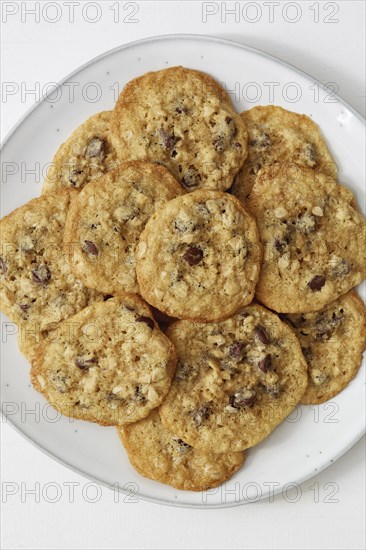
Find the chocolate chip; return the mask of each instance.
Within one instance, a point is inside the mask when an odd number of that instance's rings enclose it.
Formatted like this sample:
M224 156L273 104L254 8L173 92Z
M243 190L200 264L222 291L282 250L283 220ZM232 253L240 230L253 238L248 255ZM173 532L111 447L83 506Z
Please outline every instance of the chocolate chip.
M19 304L19 308L24 312L27 312L29 310L30 306L30 304Z
M8 267L5 261L1 256L0 259L0 269L5 277L8 271Z
M234 144L233 142L233 147L236 149L241 149L242 147L242 146L239 142L235 142Z
M255 403L256 399L256 391L249 389L247 389L236 393L230 396L229 403L232 407L237 408L250 407Z
M187 169L182 179L182 184L185 188L190 189L199 185L201 181L201 176L196 168L192 165Z
M282 254L284 252L285 252L290 242L290 236L288 233L281 238L275 238L273 243L274 247L278 252Z
M74 361L75 365L80 369L83 370L88 371L90 367L94 366L96 364L96 360L94 358L88 359L82 356L77 356Z
M208 419L212 412L209 406L204 405L200 407L200 408L190 412L190 414L192 417L196 425L198 426L202 425L203 422Z
M185 452L192 448L189 444L185 443L182 439L178 438L173 438L173 442L174 440L179 446L179 451L181 452Z
M274 246L275 248L278 252L282 252L285 247L285 243L284 242L279 240L280 239L275 239L274 242Z
M317 341L320 341L329 340L333 333L335 326L336 325L332 326L328 319L327 319L322 315L317 319L315 329L315 337Z
M104 157L105 153L105 141L97 137L94 137L88 144L86 148L85 155L86 158L100 157Z
M40 285L47 285L51 278L51 273L48 267L44 265L40 265L33 269L31 273L33 282Z
M202 249L198 246L194 245L190 245L188 249L183 256L183 258L191 267L200 263L203 257L203 253Z
M136 385L135 390L134 400L142 403L146 401L146 399L145 395L142 394L141 387Z
M94 242L93 242L89 240L85 240L84 242L83 249L86 253L92 256L97 256L98 254L98 249Z
M264 328L260 326L257 326L255 332L256 335L261 342L266 345L270 343L270 339L269 339L267 334Z
M181 138L179 137L174 136L174 134L171 134L162 128L159 131L159 133L161 140L163 146L167 149L172 149L175 145Z
M140 316L136 318L136 322L141 322L147 324L152 331L154 328L154 321L150 318L146 316Z
M335 311L330 318L324 314L320 314L316 321L315 326L315 336L317 341L329 340L337 327L345 317L342 313L337 314Z
M234 359L238 362L242 360L243 358L243 353L244 343L238 341L234 341L232 345L230 347L228 351L229 356Z
M230 136L231 137L235 137L237 133L237 129L235 123L231 117L229 116L228 115L225 119L226 124L229 126Z
M242 319L245 319L250 316L250 312L249 314L247 311L243 311L238 314Z
M188 109L184 106L178 106L177 108L176 106L175 112L178 114L186 114L188 113Z
M218 137L214 139L212 143L213 143L214 149L218 152L222 152L226 149L225 144L223 136L218 136Z
M313 277L308 283L309 288L313 291L320 291L325 284L326 280L325 276L321 275L317 275Z
M82 171L78 170L73 170L70 172L69 181L72 187L76 186L78 180L78 176L82 174Z
M258 367L262 372L267 373L268 371L271 367L271 357L268 353L263 359L258 362Z

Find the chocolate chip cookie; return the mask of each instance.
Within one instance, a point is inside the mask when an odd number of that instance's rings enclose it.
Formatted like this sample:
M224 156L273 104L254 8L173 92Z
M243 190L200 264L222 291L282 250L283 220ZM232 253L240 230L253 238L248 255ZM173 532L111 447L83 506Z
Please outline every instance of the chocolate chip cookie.
M107 111L92 116L74 131L67 141L60 146L53 159L43 186L42 194L63 188L81 189L89 182L100 177L117 165L117 156L109 135L111 112Z
M311 169L316 173L325 173L337 179L337 166L328 149L318 127L308 116L288 111L278 106L268 105L270 106L258 106L242 113L241 116L245 123L248 134L248 156L242 168L236 177L233 186L233 194L245 202L254 184L259 170L263 167L280 163L292 163L298 166Z
M104 425L114 425L135 422L147 416L152 409L160 405L168 391L175 368L176 357L174 346L160 330L149 308L139 296L127 294L118 298L113 298L101 303L95 303L59 325L56 334L51 334L42 344L32 365L31 377L36 386L53 406L64 415L95 422Z
M293 331L273 313L258 305L251 305L243 309L239 314L219 323L194 323L187 321L179 321L170 326L167 333L177 350L178 364L171 388L160 409L161 419L166 429L193 447L218 453L241 451L259 443L289 414L302 397L308 384L307 367L300 345Z
M234 109L227 93L217 82L205 73L181 67L174 67L160 71L147 73L129 82L122 91L116 104L111 123L111 135L120 160L136 159L151 160L164 164L187 191L208 188L224 191L232 185L234 177L242 166L247 154L247 135L244 122Z
M123 292L139 292L136 276L136 249L140 235L151 215L166 202L184 193L182 189L167 169L152 163L141 161L128 161L101 178L90 183L82 190L72 203L67 219L65 234L65 248L73 273L87 286L113 295Z
M322 174L318 174L317 185L313 186L313 172L309 169L296 169L283 166L275 176L269 167L262 169L246 203L249 209L256 219L264 249L264 254L259 281L256 290L256 295L260 302L278 312L301 313L319 310L361 282L366 277L366 226L365 219L353 206L353 197L351 192Z
M171 434L163 427L158 413L155 409L148 417L130 425L117 428L118 433L125 448L132 466L143 476L166 484L182 490L197 491L202 491L219 485L228 479L242 466L245 456L245 452L232 452L220 454L209 451L195 449L178 437Z
M153 306L172 317L204 321L219 320L231 315L241 307L251 302L259 275L259 266L261 258L261 248L255 221L236 198L226 193L209 190L198 191L178 197L167 203L151 217L140 237L137 254L137 276L142 296Z
M63 240L66 217L71 199L76 192L68 190L60 190L32 200L5 217L0 222L1 243L0 256L0 287L1 309L14 322L23 327L23 336L36 344L43 334L52 329L59 322L73 315L96 300L103 301L103 295L87 288L72 274L63 250Z
M309 375L309 385L302 399L303 404L316 404L325 402L340 393L356 375L361 365L362 355L366 345L366 307L355 291L351 291L334 301L318 312L299 314L291 314L285 317L295 330L301 344L303 353L308 363Z

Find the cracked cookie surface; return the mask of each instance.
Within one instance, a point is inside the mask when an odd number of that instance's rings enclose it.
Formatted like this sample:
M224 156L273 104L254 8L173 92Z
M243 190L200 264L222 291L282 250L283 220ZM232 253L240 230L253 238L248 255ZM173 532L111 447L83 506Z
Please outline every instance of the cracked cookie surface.
M0 222L1 241L0 262L0 286L1 308L10 319L24 328L23 334L29 338L28 345L25 341L24 353L28 356L27 348L40 339L43 333L54 328L55 324L73 315L96 300L103 301L103 295L84 286L82 282L72 274L63 250L63 241L65 222L71 199L76 191L62 190L32 200L5 217Z
M227 317L252 300L259 273L261 254L258 232L254 219L237 199L226 193L208 190L201 190L175 198L166 204L152 216L141 234L137 254L137 276L142 296L153 306L172 317L205 321L218 320Z
M92 116L74 131L64 144L60 146L53 159L42 189L42 193L47 193L58 189L69 188L80 190L89 182L100 177L113 168L117 166L117 157L114 147L111 142L109 133L111 114L109 110Z
M309 385L301 401L305 404L313 404L324 403L342 391L356 375L362 362L362 355L366 345L366 310L365 305L355 291L351 291L328 305L321 311L303 314L293 314L286 316L291 325L295 330L301 344L304 356L308 363L309 377Z
M303 396L308 382L306 362L294 332L273 313L258 305L252 305L246 307L237 315L219 323L194 323L186 321L178 321L169 327L167 333L176 348L178 359L176 372L169 392L160 409L161 420L166 429L194 447L215 452L241 451L258 443L286 418Z
M313 186L313 171L283 166L274 177L270 167L261 171L246 203L257 222L264 251L259 281L255 291L259 301L277 312L300 313L320 310L326 305L359 284L366 277L366 226L365 219L353 206L353 196L351 192L326 176L318 173L317 184Z
M117 169L111 171L102 178L87 185L78 195L72 203L67 219L65 234L65 248L73 273L89 287L114 295L123 292L139 292L136 276L136 249L140 235L147 222L154 212L166 202L183 193L182 189L167 169L152 163L141 161L130 161L120 165Z
M241 116L245 123L248 134L248 156L242 168L236 176L232 190L233 194L244 202L250 193L260 169L266 166L281 163L292 163L300 167L313 169L316 173L320 172L328 174L337 179L337 166L328 149L317 125L308 116L289 111L277 106L258 106L243 112Z
M243 464L245 457L245 452L232 452L219 454L209 451L201 451L192 447L179 438L168 432L161 423L159 414L155 409L148 417L135 423L117 429L118 433L132 465L140 474L151 479L170 485L178 489L193 491L202 491L219 485L231 477Z
M59 325L58 329L43 342L36 359L32 363L31 379L34 385L58 411L65 415L98 423L104 425L116 425L135 422L148 415L151 410L160 405L169 389L176 362L174 346L160 330L153 318L150 309L138 295L127 295L110 299L102 303L93 304Z
M147 73L129 82L122 91L116 104L112 118L111 130L113 142L121 160L137 159L157 161L165 165L188 192L202 188L209 188L223 191L231 187L234 177L243 164L247 154L247 136L244 122L234 109L228 94L217 82L205 73L180 67L174 67L160 71Z

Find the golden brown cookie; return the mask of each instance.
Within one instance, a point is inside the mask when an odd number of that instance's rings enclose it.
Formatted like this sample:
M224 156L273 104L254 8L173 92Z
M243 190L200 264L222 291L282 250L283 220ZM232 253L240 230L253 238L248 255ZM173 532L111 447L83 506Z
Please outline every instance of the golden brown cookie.
M318 404L327 401L342 391L356 375L362 362L362 355L366 345L366 307L356 292L351 291L328 305L320 311L312 313L292 314L286 317L296 332L309 367L309 384L301 402L305 404Z
M244 122L234 110L227 92L213 79L205 73L181 67L173 67L160 71L147 73L129 82L122 91L116 104L112 118L111 132L114 145L121 160L136 159L156 161L164 164L187 191L205 188L217 189L223 191L231 187L234 177L243 164L247 154L247 135Z
M308 169L296 169L292 166L284 166L274 175L270 167L262 169L246 203L257 222L264 251L259 281L256 290L256 296L260 302L278 312L301 313L319 310L361 282L366 277L366 223L360 212L353 207L353 197L350 191L323 174L318 174L317 184L313 186L313 172Z
M94 422L104 425L114 425L135 422L148 415L151 410L160 405L168 391L175 368L176 358L174 347L153 319L150 309L139 296L127 294L118 298L113 298L101 303L95 303L59 325L58 329L43 342L32 365L31 377L36 386L53 406L64 415Z
M140 237L137 255L137 276L142 296L152 305L172 317L208 321L222 319L231 315L241 307L251 302L259 274L259 265L261 258L261 247L255 221L236 198L226 193L209 190L201 190L175 198L166 204L151 217Z
M301 399L308 385L307 366L294 332L273 313L258 305L250 305L234 316L219 323L194 323L187 321L179 321L170 326L167 333L177 350L178 360L176 372L169 392L159 411L163 424L167 430L195 448L219 453L240 451L255 445L265 438L275 427L283 421Z
M0 259L0 287L1 309L14 322L23 327L32 340L38 341L42 335L53 328L55 324L73 315L96 300L103 301L103 295L87 288L72 274L63 250L63 239L66 217L72 196L77 192L69 190L62 190L32 200L3 218L0 223L1 242Z
M242 466L245 456L245 452L232 452L221 454L195 449L179 438L171 434L163 427L158 413L155 409L148 417L135 423L116 428L133 467L143 476L166 484L182 490L201 491L218 486L229 478Z
M74 131L64 144L60 146L53 159L43 186L42 193L46 193L65 188L81 189L89 182L100 177L113 168L117 166L117 159L115 149L111 142L109 133L111 114L109 110L92 116Z
M308 116L289 111L278 106L269 105L267 106L257 106L240 114L246 126L248 134L248 156L242 168L236 177L233 186L233 194L244 202L250 193L258 173L261 168L279 163L292 163L299 167L310 168L316 173L325 173L337 179L337 166L329 151L318 127Z
M136 276L136 249L140 235L150 217L163 204L179 195L183 194L183 190L166 168L152 163L141 161L130 161L124 163L101 178L91 182L81 191L72 203L67 219L65 231L65 249L73 273L87 286L109 294L115 295L125 292L139 292Z

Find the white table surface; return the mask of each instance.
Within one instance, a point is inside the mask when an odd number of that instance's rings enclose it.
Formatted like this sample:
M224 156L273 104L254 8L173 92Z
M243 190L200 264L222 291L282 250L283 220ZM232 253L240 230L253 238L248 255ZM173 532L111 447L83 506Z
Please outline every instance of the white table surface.
M302 485L297 500L293 494L234 508L208 511L171 508L143 502L125 502L123 496L117 497L110 490L87 485L88 481L50 459L25 441L6 424L1 423L1 547L5 549L115 549L193 548L232 549L242 548L343 549L364 548L365 480L365 447L363 439L334 465ZM15 94L1 101L1 123L2 139L37 98L25 91L34 89L42 91L45 84L58 81L82 64L100 53L124 43L153 35L173 33L202 33L232 39L269 52L303 69L322 82L336 82L341 96L364 115L365 107L365 4L362 0L329 2L240 2L239 13L225 16L221 2L162 1L120 2L119 21L114 22L117 1L87 2L30 2L2 1L1 77L4 83L14 83ZM94 23L89 22L99 13L91 4L98 4L100 19ZM122 21L135 11L135 23ZM40 9L39 22L28 10ZM72 3L74 7L74 22L68 22ZM227 2L227 9L235 7L235 2ZM339 21L325 23L326 18ZM319 22L315 21L319 9Z

